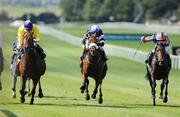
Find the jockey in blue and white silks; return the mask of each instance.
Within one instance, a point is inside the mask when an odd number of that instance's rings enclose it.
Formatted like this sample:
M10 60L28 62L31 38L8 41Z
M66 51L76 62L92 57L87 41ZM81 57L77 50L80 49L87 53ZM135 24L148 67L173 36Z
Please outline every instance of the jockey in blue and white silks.
M101 53L103 60L106 61L107 59L106 55L103 48L105 43L104 35L102 31L99 27L100 26L94 25L93 24L89 30L88 29L85 35L82 40L83 50L83 52L80 58L81 60L81 62L84 57L86 50L88 47L88 39L87 39L89 34L95 34L97 38L98 41L97 44Z
M168 51L170 47L170 41L167 34L168 33L162 32L158 33L157 33L150 36L145 37L143 36L141 37L141 41L142 43L151 42L153 41L155 44L160 43L164 44L165 45L165 49L167 56L168 54L169 60L170 58L168 52ZM153 50L150 54L150 55L146 61L144 62L149 63L150 59L151 60L155 50L153 48Z

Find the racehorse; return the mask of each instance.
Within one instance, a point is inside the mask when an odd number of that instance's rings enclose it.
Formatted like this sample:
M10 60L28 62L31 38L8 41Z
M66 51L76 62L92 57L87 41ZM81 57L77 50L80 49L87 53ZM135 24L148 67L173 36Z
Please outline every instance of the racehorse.
M152 58L151 63L149 67L147 66L148 71L147 75L147 79L148 79L150 83L152 96L153 100L153 104L155 107L156 103L155 101L156 95L156 90L155 92L156 84L156 80L162 80L161 86L160 99L163 99L163 102L166 103L168 102L168 88L169 78L168 80L169 73L171 69L171 59L169 59L169 58L165 51L165 45L161 43L158 43L156 46L154 54ZM163 98L163 92L165 86L165 95Z
M2 90L1 75L2 71L3 73L4 66L3 57L2 48L0 48L0 90Z
M33 104L34 100L34 98L36 86L39 81L40 84L40 77L44 74L46 69L44 61L41 58L39 54L36 49L34 42L32 33L30 32L25 32L23 36L23 47L22 45L21 51L23 51L23 55L20 61L17 59L17 55L16 57L14 60L14 61L18 60L18 62L17 64L12 71L16 71L14 72L12 72L13 83L13 87L12 88L14 91L15 93L15 87L17 78L15 77L20 76L20 92L21 96L20 98L20 102L23 103L25 102L25 96L27 92L25 90L26 84L26 80L30 79L28 78L32 79L33 83L33 86L31 92L31 99L30 104ZM41 87L39 90L39 94L41 95L42 91ZM17 62L12 62L15 63Z
M83 79L83 81L81 87L80 86L81 93L84 93L84 89L86 93L85 97L87 101L88 100L90 99L88 88L89 82L88 78L89 76L93 78L95 81L95 87L92 95L90 96L95 99L97 94L99 85L100 85L99 91L100 95L99 96L99 104L103 103L102 92L102 83L104 78L105 78L107 70L107 66L106 62L102 61L100 53L98 49L99 47L97 45L97 40L95 36L94 35L90 35L88 38L89 42L89 46L85 56L83 60L82 66L81 67L81 71Z

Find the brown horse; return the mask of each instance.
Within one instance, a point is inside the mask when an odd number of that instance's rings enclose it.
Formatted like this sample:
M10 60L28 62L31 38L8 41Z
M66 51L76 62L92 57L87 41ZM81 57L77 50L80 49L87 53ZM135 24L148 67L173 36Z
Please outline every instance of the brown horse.
M45 68L44 62L41 58L35 47L32 34L31 32L25 32L23 36L23 45L22 50L24 54L23 55L22 59L18 62L17 67L17 72L21 79L20 84L20 92L21 96L20 98L20 102L23 103L25 102L25 94L26 94L25 90L26 84L26 80L28 80L28 78L31 78L33 82L33 86L31 92L31 99L30 104L33 104L34 100L35 91L37 83L40 81L40 77L45 73L46 66Z
M99 93L100 93L99 98L99 102L100 104L103 103L102 92L102 84L104 77L105 79L107 69L107 65L105 61L104 63L101 58L100 52L99 52L97 44L97 40L95 36L94 35L90 35L88 39L89 41L89 47L83 60L83 63L81 67L81 71L83 78L83 82L81 88L80 86L81 93L84 93L84 89L86 93L86 100L89 100L90 98L88 88L89 83L88 76L92 77L95 81L95 87L93 93L91 97L95 99L96 97L97 91L100 84Z
M156 90L155 92L156 84L156 80L161 80L162 78L161 90L160 95L160 99L163 99L163 102L166 103L168 102L168 96L167 98L168 92L168 88L169 78L168 80L169 73L171 69L171 61L169 57L169 55L167 55L165 51L165 47L164 44L160 43L159 42L156 46L154 54L152 59L151 64L150 66L147 66L148 71L147 78L148 78L150 83L152 96L153 100L153 104L154 106L156 105L155 100ZM166 85L165 91L165 95L163 98L163 90Z
M0 90L2 90L1 75L1 73L2 73L4 68L3 55L2 48L0 48Z

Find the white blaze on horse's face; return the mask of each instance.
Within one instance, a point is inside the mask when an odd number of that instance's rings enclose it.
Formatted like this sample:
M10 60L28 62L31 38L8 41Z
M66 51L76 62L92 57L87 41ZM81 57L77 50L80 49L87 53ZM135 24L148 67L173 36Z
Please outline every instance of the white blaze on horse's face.
M98 48L97 44L93 43L91 43L88 48L90 52L91 55L94 56L95 56L95 52Z

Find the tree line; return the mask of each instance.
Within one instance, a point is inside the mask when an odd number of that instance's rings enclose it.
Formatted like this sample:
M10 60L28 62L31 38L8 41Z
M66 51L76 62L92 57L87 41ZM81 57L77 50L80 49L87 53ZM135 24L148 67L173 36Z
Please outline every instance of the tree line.
M138 18L137 22L142 22L146 20L159 20L159 19L171 17L173 15L177 15L179 18L178 14L180 14L180 0L61 0L60 5L60 6L63 10L63 17L64 17L69 21L79 21L84 20L96 22L113 21L126 21L133 22L138 15L139 15L139 20Z

